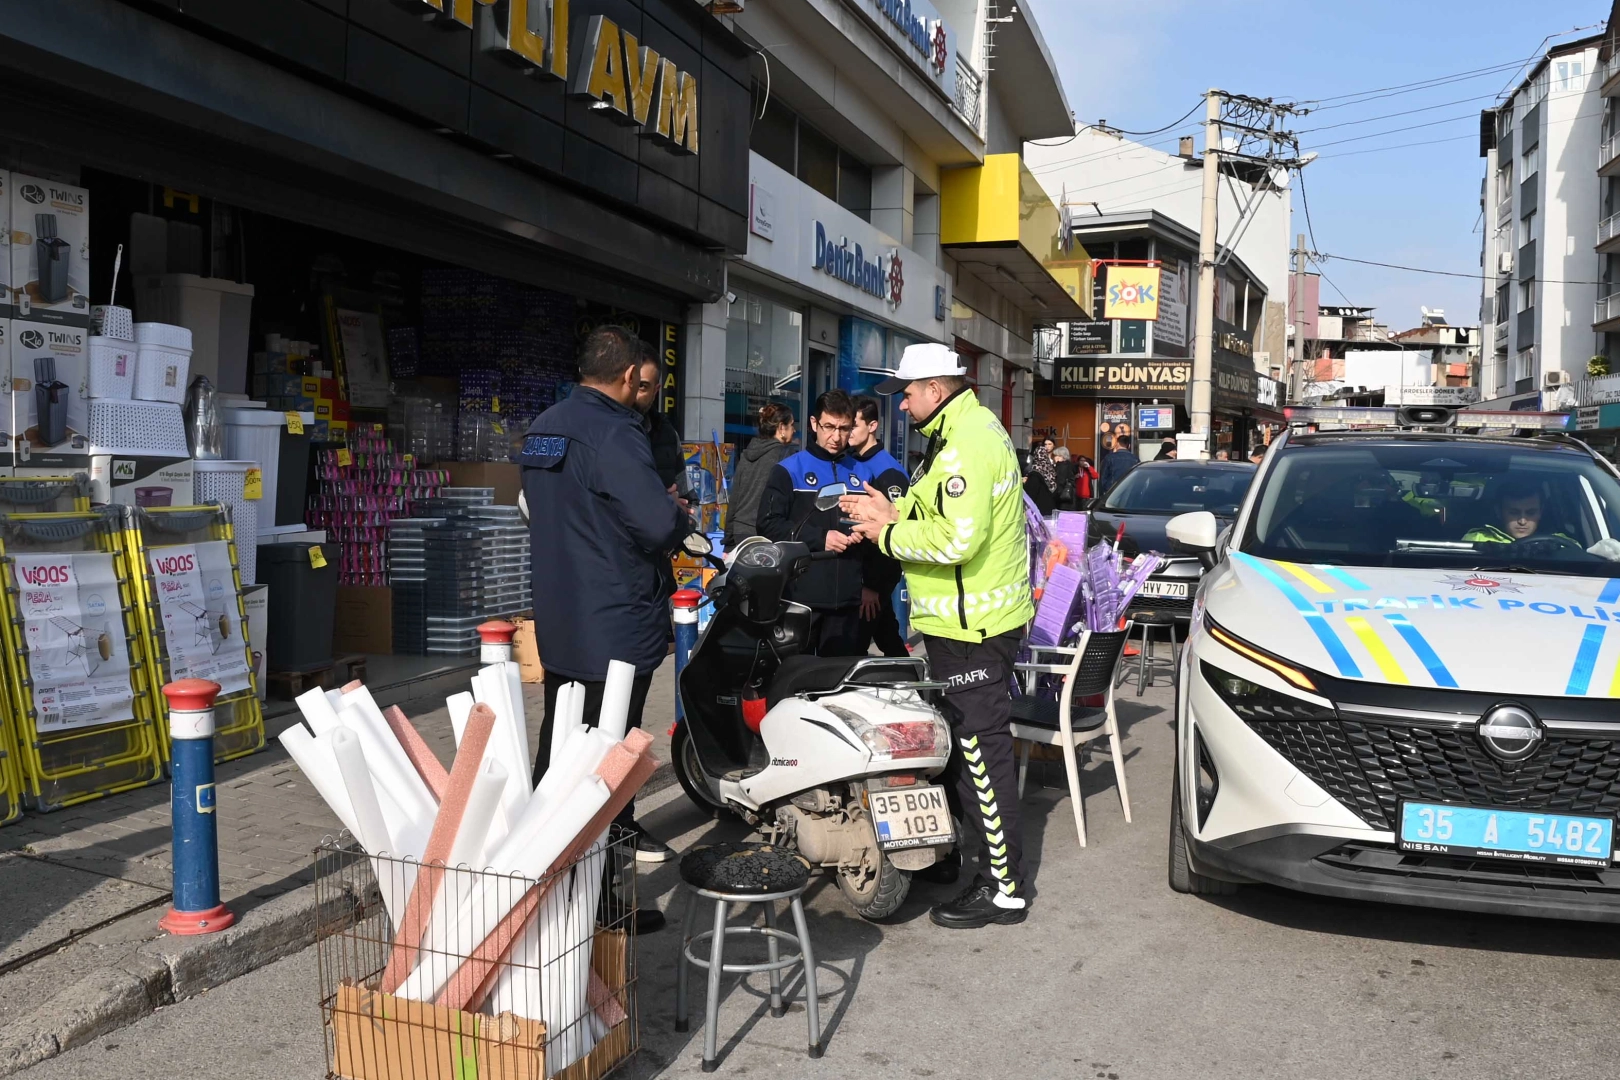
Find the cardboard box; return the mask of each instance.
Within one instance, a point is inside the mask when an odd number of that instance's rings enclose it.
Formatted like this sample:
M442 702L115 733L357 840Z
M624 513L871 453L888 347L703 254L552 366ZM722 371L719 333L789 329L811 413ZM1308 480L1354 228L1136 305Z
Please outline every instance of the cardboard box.
M268 586L263 584L243 586L242 601L247 620L247 640L251 652L253 671L256 681L258 698L262 701L266 699L266 661L264 649L267 638L268 598Z
M542 683L544 679L544 669L539 657L537 641L534 632L534 623L532 619L515 619L517 630L513 640L513 655L520 668L521 681L525 683Z
M10 319L13 315L14 295L10 286L11 278L11 175L9 171L0 168L0 322ZM4 343L0 340L0 359L5 358Z
M392 590L385 586L340 586L337 590L333 649L339 655L357 653L391 655L393 650L392 609Z
M19 319L11 322L10 407L23 442L18 444L19 464L26 464L34 454L87 453L89 416L87 382L90 331L86 327ZM51 380L54 389L49 400L41 403L39 376L46 371L54 373ZM0 398L0 409L8 404ZM42 403L49 412L42 415Z
M450 462L441 464L449 473L449 486L466 487L488 487L494 489L494 502L499 505L516 505L518 493L521 489L521 468L514 463L476 462Z
M129 457L98 454L89 456L92 503L134 506L185 506L195 504L195 465L190 458L156 457Z
M89 190L23 174L12 174L10 183L11 255L10 287L16 309L16 317L37 322L86 328L90 327L89 278Z

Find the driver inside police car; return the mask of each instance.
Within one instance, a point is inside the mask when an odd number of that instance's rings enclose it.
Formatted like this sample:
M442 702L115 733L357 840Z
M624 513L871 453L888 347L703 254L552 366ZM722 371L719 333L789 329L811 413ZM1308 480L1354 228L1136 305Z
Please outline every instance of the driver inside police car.
M1528 539L1536 534L1540 526L1543 510L1541 492L1534 485L1521 481L1508 481L1502 485L1497 496L1499 524L1486 524L1467 532L1462 539L1472 543L1511 543Z

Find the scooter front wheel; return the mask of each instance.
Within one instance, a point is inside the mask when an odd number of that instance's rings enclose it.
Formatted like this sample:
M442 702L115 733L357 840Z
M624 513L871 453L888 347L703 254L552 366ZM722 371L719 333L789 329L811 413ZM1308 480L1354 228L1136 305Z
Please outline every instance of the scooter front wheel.
M728 808L710 792L697 756L696 749L686 725L683 723L677 726L671 742L672 766L681 787L690 800L701 810L711 816L717 816Z
M904 902L911 884L911 872L900 870L880 850L877 854L878 863L875 874L862 872L858 875L840 870L836 872L840 890L861 918L873 921L884 919L896 912Z

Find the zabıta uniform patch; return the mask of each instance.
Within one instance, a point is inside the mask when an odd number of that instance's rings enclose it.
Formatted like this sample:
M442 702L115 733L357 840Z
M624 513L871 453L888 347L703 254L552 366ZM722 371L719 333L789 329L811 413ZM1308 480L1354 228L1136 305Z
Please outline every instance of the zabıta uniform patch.
M892 485L887 490L887 495L890 501L897 501L901 498L903 493L899 485Z
M551 468L560 463L566 455L569 440L566 436L532 434L526 436L520 456L520 463L525 466L539 468Z
M965 492L967 485L965 478L959 475L955 475L948 478L943 485L945 493L949 496L954 497L959 497Z

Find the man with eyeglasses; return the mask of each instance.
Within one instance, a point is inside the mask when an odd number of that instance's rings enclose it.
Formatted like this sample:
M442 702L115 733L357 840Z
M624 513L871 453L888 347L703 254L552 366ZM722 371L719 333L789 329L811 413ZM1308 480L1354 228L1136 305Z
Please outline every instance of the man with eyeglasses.
M860 463L847 455L848 443L856 421L855 406L846 391L834 389L821 394L814 404L808 428L813 438L809 446L778 463L772 471L760 503L758 526L763 536L775 541L804 541L813 552L837 552L838 558L817 560L790 586L788 598L811 608L817 615L810 649L819 656L851 656L860 654L860 619L863 600L876 601L875 582L869 581L870 560L863 558L859 546L861 538L850 533L836 504L826 510L815 509L819 493L836 484L852 492L864 491Z

